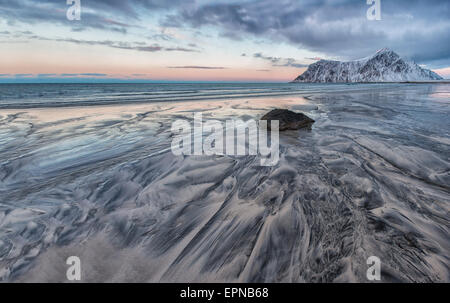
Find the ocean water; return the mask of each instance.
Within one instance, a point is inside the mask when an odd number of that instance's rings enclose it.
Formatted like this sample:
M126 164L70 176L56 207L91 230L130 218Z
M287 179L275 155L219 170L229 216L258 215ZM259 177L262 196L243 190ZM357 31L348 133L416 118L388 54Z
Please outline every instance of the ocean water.
M382 263L382 282L409 282L450 281L450 84L204 84L46 84L0 85L0 281L27 282L66 282L67 256L80 256L83 282L366 282L367 257L378 256ZM202 112L204 119L257 119L273 108L285 108L305 113L317 121L310 130L280 132L280 161L274 167L262 167L255 156L174 156L171 151L171 122L180 118L192 120L193 113Z
M278 83L272 84L250 83L246 84L218 83L190 83L168 84L157 84L4 84L0 84L0 109L15 108L60 107L70 106L105 105L138 103L171 102L215 100L274 96L275 97L316 92L356 89L364 89L368 85L336 84L298 84ZM373 86L378 84L370 84Z

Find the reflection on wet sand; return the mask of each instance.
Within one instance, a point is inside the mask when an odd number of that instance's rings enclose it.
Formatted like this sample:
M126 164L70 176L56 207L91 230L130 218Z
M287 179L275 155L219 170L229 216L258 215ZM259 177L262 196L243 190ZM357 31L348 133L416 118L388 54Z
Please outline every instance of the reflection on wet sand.
M450 176L449 143L450 85L430 85L387 86L349 92L343 90L299 96L153 103L106 106L45 108L0 110L0 279L6 281L66 281L65 257L78 255L83 265L84 281L184 281L301 282L366 281L367 257L374 255L382 259L382 281L449 281L449 228ZM170 151L171 136L170 127L175 118L191 119L193 112L201 111L204 119L257 118L272 108L286 108L303 112L317 121L311 130L284 132L280 137L280 161L275 167L260 167L258 159L250 156L241 157L175 156Z

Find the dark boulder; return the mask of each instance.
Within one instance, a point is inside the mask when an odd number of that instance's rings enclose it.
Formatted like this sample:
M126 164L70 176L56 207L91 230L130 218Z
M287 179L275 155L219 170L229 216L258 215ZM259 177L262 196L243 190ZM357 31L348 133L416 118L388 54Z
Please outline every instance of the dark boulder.
M307 116L301 113L297 113L284 109L274 109L262 117L261 120L268 120L268 129L270 129L271 122L269 121L275 120L279 120L279 131L292 130L297 130L303 128L307 128L311 126L315 121Z

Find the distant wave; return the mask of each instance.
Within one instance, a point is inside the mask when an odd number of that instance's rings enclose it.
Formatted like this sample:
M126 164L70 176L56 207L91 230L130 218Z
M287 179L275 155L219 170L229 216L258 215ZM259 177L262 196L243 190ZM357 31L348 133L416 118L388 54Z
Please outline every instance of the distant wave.
M126 104L137 103L172 102L195 101L246 98L272 97L316 93L329 91L358 90L374 88L377 84L367 85L333 84L332 85L316 84L219 84L204 84L120 84L116 85L110 84L10 84L0 85L0 109L52 107Z

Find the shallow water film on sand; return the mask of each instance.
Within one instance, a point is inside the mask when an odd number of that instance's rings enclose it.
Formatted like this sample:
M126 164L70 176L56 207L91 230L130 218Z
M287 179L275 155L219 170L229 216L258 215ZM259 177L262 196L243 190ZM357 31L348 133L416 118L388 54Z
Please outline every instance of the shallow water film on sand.
M304 84L218 85L211 84L169 85L143 85L0 85L0 281L21 282L66 282L67 257L80 257L82 282L366 282L367 258L376 255L381 261L381 282L411 282L450 281L450 118L450 84L308 85ZM193 113L201 112L204 119L258 119L273 108L284 108L304 113L316 121L310 130L280 132L280 159L274 167L263 167L255 156L175 156L171 151L171 123L177 119L193 119Z

